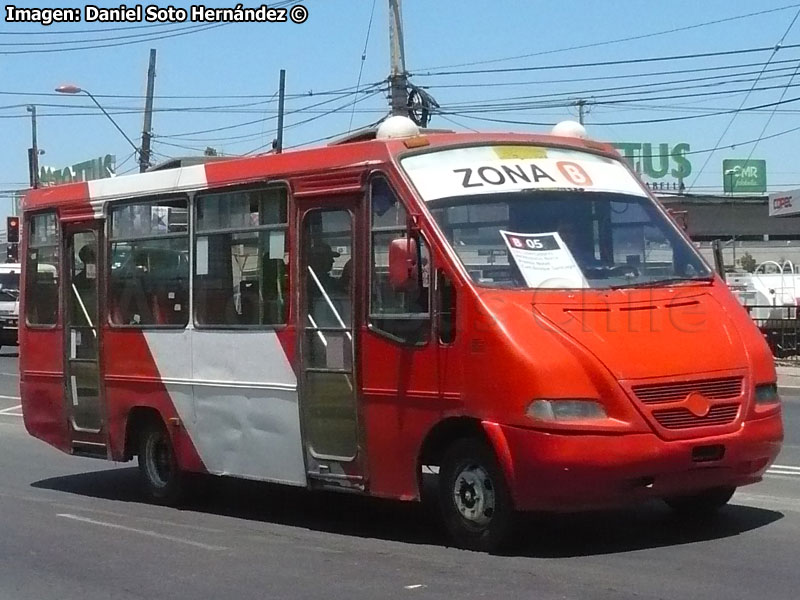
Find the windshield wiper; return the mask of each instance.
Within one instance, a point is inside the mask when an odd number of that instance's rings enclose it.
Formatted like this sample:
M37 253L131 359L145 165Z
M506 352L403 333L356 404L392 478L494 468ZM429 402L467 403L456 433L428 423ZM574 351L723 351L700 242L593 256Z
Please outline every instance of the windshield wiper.
M679 283L685 283L702 282L711 283L714 277L710 276L708 277L675 277L648 281L646 282L622 284L624 285L611 286L611 289L640 288L646 288L657 287Z

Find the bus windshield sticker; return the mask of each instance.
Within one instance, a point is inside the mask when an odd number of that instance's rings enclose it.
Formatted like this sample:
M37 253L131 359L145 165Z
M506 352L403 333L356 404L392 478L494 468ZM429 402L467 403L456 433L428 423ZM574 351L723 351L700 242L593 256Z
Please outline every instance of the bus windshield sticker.
M589 286L571 252L557 232L531 234L502 231L500 232L527 286L531 288L588 288Z
M514 146L483 146L445 150L412 156L401 160L401 164L424 200L428 201L452 197L532 190L577 190L589 192L619 193L644 197L646 193L643 187L620 161L591 153L567 149Z

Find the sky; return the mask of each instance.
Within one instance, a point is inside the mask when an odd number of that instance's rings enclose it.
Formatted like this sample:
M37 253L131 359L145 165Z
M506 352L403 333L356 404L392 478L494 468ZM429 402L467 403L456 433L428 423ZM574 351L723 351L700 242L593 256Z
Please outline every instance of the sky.
M722 192L723 159L766 159L769 191L800 188L800 167L795 158L800 132L800 6L787 0L748 2L737 0L673 0L669 3L632 0L539 0L533 1L403 0L406 65L412 83L426 89L440 105L429 125L458 130L547 132L557 121L578 118L577 102L585 101L585 124L590 137L604 141L644 143L686 153L692 170L683 180L691 193ZM31 121L26 105L37 104L40 164L62 168L109 154L115 154L118 174L136 170L135 151L87 96L55 94L56 86L69 82L91 92L136 145L140 143L149 48L158 50L153 124L155 161L200 154L207 146L229 155L266 152L275 136L279 69L287 69L286 148L328 138L378 121L389 112L384 83L389 71L388 0L304 0L295 2L273 2L270 6L303 4L309 13L305 23L68 23L48 25L0 21L0 215L10 210L9 193L27 186L27 149L30 145ZM682 163L673 159L665 165L656 156L651 169L669 172L655 181L675 182ZM42 8L49 4L17 2L17 8ZM234 8L232 2L207 2L206 7ZM63 1L59 6L85 8L85 4ZM119 7L119 3L97 3L100 7Z

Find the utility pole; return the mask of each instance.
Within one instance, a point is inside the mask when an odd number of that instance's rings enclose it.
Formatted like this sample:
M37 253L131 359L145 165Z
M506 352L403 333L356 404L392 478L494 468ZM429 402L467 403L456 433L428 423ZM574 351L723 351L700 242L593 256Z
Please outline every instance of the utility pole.
M32 146L29 150L29 174L30 184L32 188L38 188L40 175L39 172L39 151L37 141L37 130L36 105L27 106L27 111L31 113L31 126Z
M580 98L576 103L578 110L578 114L579 122L582 126L585 122L584 120L585 118L585 111L586 101Z
M285 99L285 78L286 72L284 68L280 70L279 90L278 111L277 134L274 147L276 153L281 153L283 148L284 111Z
M141 147L139 158L140 173L145 172L150 166L152 127L152 117L156 61L156 49L150 49L149 66L148 70L144 119Z
M391 69L389 78L390 90L390 103L392 115L408 115L407 101L408 85L408 75L405 68L404 45L401 0L389 0Z

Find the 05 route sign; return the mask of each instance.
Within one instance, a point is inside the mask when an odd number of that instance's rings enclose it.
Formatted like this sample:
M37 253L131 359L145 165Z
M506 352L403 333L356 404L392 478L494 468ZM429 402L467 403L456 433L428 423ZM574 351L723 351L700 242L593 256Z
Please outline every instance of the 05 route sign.
M725 159L723 162L723 188L725 193L762 193L766 192L767 183L766 172L766 160L742 159Z

